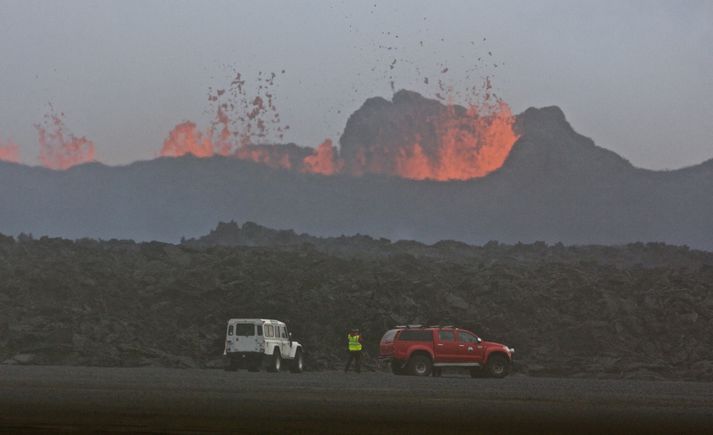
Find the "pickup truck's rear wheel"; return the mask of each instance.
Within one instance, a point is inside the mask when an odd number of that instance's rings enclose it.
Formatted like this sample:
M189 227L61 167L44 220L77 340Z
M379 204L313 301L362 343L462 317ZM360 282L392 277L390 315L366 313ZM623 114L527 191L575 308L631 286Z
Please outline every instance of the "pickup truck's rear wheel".
M491 356L488 360L486 368L488 374L492 377L498 378L502 378L508 375L510 371L510 362L507 358L500 354L496 354Z
M301 349L298 349L296 352L295 357L291 364L290 371L293 373L302 373L303 369L303 355Z
M415 376L430 376L432 369L432 364L431 359L423 355L415 355L408 361L407 369L409 373Z
M279 349L275 349L269 365L268 370L270 372L279 372L281 369L282 364L282 360Z

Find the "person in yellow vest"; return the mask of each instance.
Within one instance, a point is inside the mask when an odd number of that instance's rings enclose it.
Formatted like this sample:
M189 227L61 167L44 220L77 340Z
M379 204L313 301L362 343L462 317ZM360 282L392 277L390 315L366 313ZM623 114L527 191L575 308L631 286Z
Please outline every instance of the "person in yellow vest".
M358 329L351 329L347 336L349 356L344 372L347 373L353 360L355 363L355 371L360 374L361 368L362 337Z

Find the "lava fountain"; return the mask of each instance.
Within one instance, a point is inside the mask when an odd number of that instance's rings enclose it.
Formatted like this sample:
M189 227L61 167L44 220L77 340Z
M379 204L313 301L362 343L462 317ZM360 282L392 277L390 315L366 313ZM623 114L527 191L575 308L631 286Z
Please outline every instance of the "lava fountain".
M15 163L19 163L20 158L18 145L11 141L4 142L0 141L0 161Z
M68 131L63 121L63 113L56 114L50 105L50 112L44 116L43 123L35 125L38 135L38 139L40 146L39 160L42 166L52 169L59 170L65 170L73 166L93 161L95 157L95 147L93 142L84 137L77 137Z

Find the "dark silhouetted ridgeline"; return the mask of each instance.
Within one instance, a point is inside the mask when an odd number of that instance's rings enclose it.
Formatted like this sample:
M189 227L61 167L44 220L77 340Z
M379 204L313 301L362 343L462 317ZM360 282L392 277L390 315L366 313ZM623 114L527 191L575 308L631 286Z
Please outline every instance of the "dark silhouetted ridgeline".
M653 171L636 168L615 153L595 145L593 141L576 133L558 107L548 107L528 110L517 116L516 129L520 136L503 166L486 177L464 181L434 182L373 175L354 177L344 175L326 176L276 169L256 163L223 157L204 159L190 157L157 159L114 168L95 163L57 171L0 162L0 232L7 234L29 233L74 238L90 237L177 242L182 236L193 238L207 233L217 221L253 221L277 228L290 228L320 236L356 234L433 243L442 239L482 244L494 239L506 243L545 241L549 243L610 245L640 242L660 242L713 250L713 160L688 168L671 171ZM380 110L389 101L369 99L351 118L340 140L342 147L369 141L375 135L398 124L400 113ZM406 125L423 125L436 102L403 90L393 97L412 119ZM397 142L401 129L383 133Z

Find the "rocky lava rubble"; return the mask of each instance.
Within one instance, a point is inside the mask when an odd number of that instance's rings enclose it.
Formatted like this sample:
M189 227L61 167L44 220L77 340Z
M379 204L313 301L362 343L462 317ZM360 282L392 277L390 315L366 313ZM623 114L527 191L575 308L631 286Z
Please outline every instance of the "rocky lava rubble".
M433 245L372 239L366 236L323 239L302 236L301 243L264 246L213 246L195 241L181 245L111 241L15 238L0 236L0 361L4 364L49 364L119 366L221 367L225 321L231 317L268 317L287 321L297 339L305 345L309 369L335 368L344 360L344 332L353 325L361 328L366 339L367 365L372 366L381 334L397 323L449 323L473 330L483 337L516 347L516 370L527 375L653 379L713 380L713 254L660 244L639 244L616 247L571 247L536 244L470 246L452 241Z

